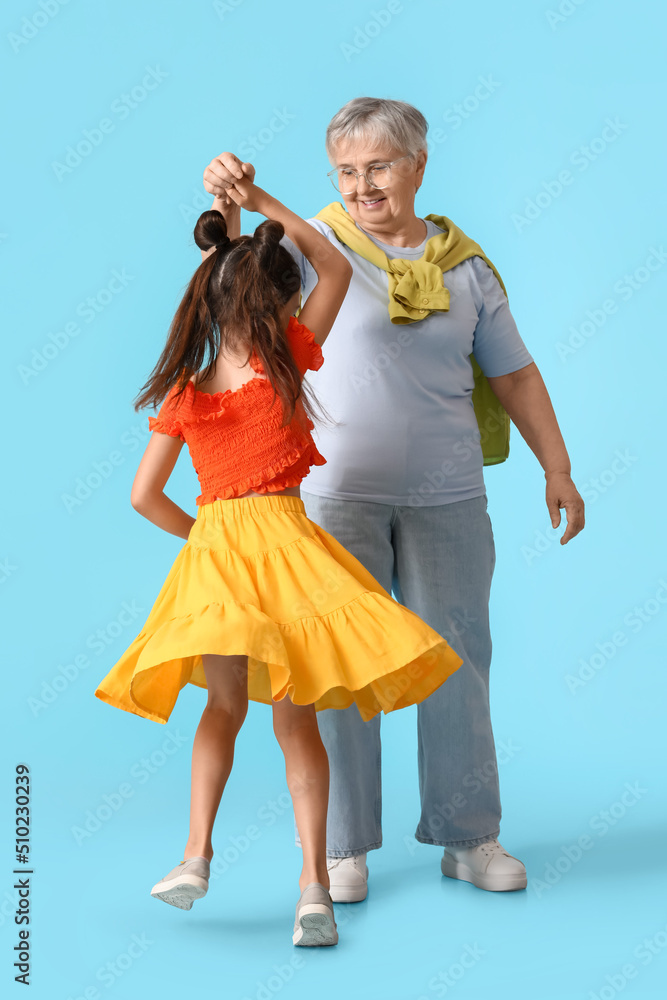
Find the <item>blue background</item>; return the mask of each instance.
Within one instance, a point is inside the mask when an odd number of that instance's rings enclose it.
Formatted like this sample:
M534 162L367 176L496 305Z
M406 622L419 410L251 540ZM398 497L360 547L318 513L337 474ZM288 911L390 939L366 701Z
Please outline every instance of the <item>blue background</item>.
M2 6L3 157L0 232L5 369L2 593L6 703L2 763L2 976L15 994L13 857L15 764L26 761L32 770L32 994L36 998L187 996L194 992L242 1000L346 997L385 1000L506 997L518 1000L663 996L667 973L667 908L665 892L664 664L667 575L664 540L665 368L664 14L656 3L540 2L453 4L433 0L203 3L31 0ZM326 176L325 127L339 107L359 94L402 99L419 106L431 125L430 155L415 211L445 214L481 245L504 277L513 314L547 384L572 461L572 476L587 503L587 527L564 548L547 515L542 469L514 427L509 461L485 472L497 551L491 606L494 655L491 693L503 805L500 842L527 865L529 888L517 893L487 892L440 875L440 851L413 840L418 816L416 708L383 719L385 846L369 856L371 883L366 902L336 906L341 941L336 949L293 949L291 933L300 861L280 754L266 706L251 704L217 822L213 847L226 866L190 913L155 903L149 888L180 859L187 833L190 751L205 694L188 685L166 727L109 708L92 691L138 632L181 545L132 510L129 490L148 435L146 410L136 414L130 404L157 359L175 308L200 257L191 237L196 216L211 203L201 183L205 164L226 148L255 163L258 182L306 218L337 197ZM198 485L186 449L167 487L168 495L194 515ZM100 141L66 171L58 167L86 130ZM73 507L66 499L97 467L100 484ZM151 69L151 89L129 107L123 99ZM122 607L134 603L140 617L118 625ZM115 272L125 275L116 294L105 291ZM262 217L243 213L242 228L249 232ZM77 834L104 804L95 830ZM262 832L256 841L242 839L253 822ZM271 129L277 109L288 121Z

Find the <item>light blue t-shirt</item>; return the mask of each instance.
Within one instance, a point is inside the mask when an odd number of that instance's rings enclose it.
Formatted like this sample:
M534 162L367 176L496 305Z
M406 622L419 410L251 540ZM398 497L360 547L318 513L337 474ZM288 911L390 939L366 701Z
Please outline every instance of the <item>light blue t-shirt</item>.
M443 273L443 283L450 293L450 310L432 312L423 319L406 325L391 324L388 309L388 272L351 251L325 222L311 217L307 222L327 237L351 262L354 271L346 297L323 347L324 363L317 372L307 372L308 383L337 425L315 420L313 437L327 464L312 467L301 483L302 490L325 497L414 506L437 505L476 497L485 494L480 433L472 401L474 380L469 356L472 351L484 374L497 377L519 369L534 361L519 333L497 278L482 257L472 257ZM424 220L428 229L425 240L415 248L390 246L365 233L391 258L419 259L424 253L427 239L443 231L430 220ZM303 305L314 287L318 276L308 260L285 234L282 242L301 267Z

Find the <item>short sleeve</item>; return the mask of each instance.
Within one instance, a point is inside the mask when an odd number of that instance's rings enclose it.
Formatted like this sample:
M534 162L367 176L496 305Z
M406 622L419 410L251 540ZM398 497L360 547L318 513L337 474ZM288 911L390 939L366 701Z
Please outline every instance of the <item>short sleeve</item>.
M307 267L312 266L306 257L286 234L281 238L280 242L288 251L298 266L300 271L302 288L305 286L307 278Z
M478 255L470 259L472 271L472 287L478 318L473 339L473 353L483 373L488 377L495 377L511 373L533 362L533 358L522 339L510 310L506 296L492 268Z
M315 339L312 331L293 316L288 320L287 335L288 342L295 361L302 376L308 369L318 370L323 363L324 359L321 348Z
M291 255L299 267L301 275L301 284L303 289L307 284L310 279L316 277L316 273L312 265L308 259L303 253L285 233L280 242ZM331 227L321 219L312 217L304 220L315 229L330 240L335 239L335 235Z
M184 425L180 408L183 404L182 398L175 402L174 397L178 387L174 386L167 394L156 417L148 416L149 431L154 431L176 437L185 442L185 437L183 433Z

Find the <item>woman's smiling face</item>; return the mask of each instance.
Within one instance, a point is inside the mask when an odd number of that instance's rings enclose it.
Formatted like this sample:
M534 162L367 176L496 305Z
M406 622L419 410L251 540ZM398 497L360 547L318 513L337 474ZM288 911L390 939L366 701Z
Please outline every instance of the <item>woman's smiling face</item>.
M415 218L414 207L415 194L422 182L427 155L422 149L413 157L402 159L391 167L391 181L388 187L381 189L371 187L364 176L359 176L356 190L341 196L352 219L363 228L371 232L391 232L393 228L407 225ZM339 140L336 146L332 166L339 167L346 166L360 172L374 163L394 161L405 155L404 151L388 144L370 145L366 139Z

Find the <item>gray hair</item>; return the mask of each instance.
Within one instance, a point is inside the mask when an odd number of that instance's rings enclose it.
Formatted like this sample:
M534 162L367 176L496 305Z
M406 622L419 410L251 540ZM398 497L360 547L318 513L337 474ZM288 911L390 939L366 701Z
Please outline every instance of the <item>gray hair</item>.
M328 158L333 161L335 154L335 147L341 139L353 139L362 138L397 147L406 154L414 155L420 150L427 149L426 135L428 128L428 123L422 112L405 101L367 97L358 97L349 101L332 118L327 128L325 140L325 148Z

